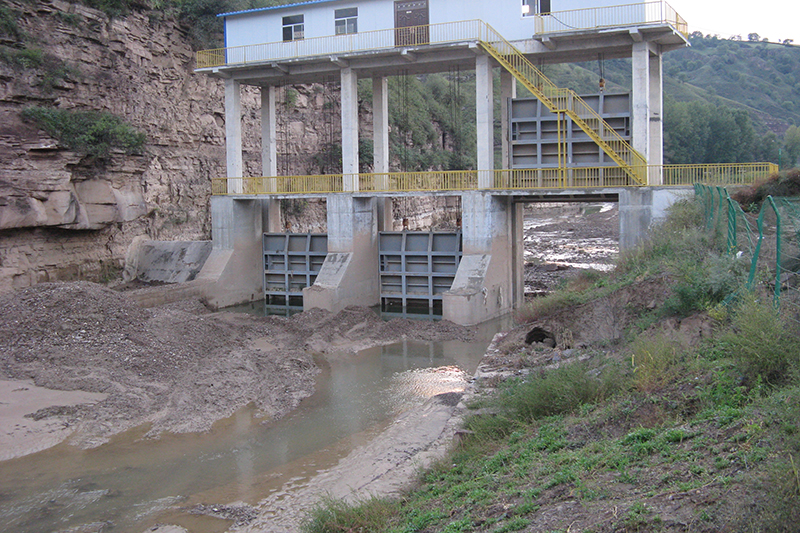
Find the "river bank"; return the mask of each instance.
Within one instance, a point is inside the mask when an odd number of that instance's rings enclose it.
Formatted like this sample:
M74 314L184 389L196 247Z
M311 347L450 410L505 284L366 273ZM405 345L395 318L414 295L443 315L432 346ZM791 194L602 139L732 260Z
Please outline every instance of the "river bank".
M350 308L336 315L316 310L291 317L257 317L236 313L209 313L200 303L188 301L152 309L142 309L123 294L89 282L43 284L1 295L0 335L6 342L0 360L0 378L12 382L1 399L3 410L11 414L10 396L27 387L26 408L13 416L46 425L49 445L64 439L81 448L92 448L129 429L147 425L146 439L165 433L205 432L217 421L252 403L264 421L280 419L314 392L314 380L319 371L313 354L355 352L367 347L390 343L402 339L471 339L472 330L444 322L419 323L401 319L384 322L367 308ZM43 449L28 426L6 423L5 438L14 444L5 450L6 460ZM90 396L66 399L48 391L80 391Z

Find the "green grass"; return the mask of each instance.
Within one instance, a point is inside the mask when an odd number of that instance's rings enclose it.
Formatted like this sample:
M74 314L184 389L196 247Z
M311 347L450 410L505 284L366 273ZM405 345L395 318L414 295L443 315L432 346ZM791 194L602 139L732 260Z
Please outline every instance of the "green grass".
M587 351L590 359L546 370L538 369L499 385L494 393L474 402L475 413L465 420L471 434L440 463L421 474L417 487L397 500L343 507L339 501L326 503L342 520L330 529L308 528L304 531L381 531L389 533L456 531L537 531L544 515L549 524L567 502L576 502L586 512L564 516L556 530L667 531L673 499L692 494L693 530L793 531L800 516L800 331L772 308L771 299L751 297L712 310L713 333L694 345L658 329L660 319L676 311L667 306L654 312L640 332L608 353ZM571 306L630 280L665 275L692 256L714 258L716 242L692 228L698 223L697 208L688 202L675 206L672 218L655 231L653 246L628 257L622 270L606 279L583 279L572 286ZM705 269L728 268L724 260L694 261ZM717 283L699 276L688 282L712 289ZM734 287L725 283L726 290L698 305L704 309ZM380 508L380 519L364 519Z

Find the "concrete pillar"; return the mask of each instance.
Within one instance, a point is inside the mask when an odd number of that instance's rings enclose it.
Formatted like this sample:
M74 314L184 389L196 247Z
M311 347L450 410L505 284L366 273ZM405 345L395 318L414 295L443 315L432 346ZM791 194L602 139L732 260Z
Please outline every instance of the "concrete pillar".
M262 200L262 214L263 232L268 233L280 233L284 231L284 228L281 222L281 209L280 200L275 198L270 197Z
M516 98L516 80L512 74L506 70L501 68L500 72L501 90L501 133L502 143L502 169L511 169L511 141L510 122L509 118L510 112L510 100Z
M358 149L358 110L357 75L352 68L341 68L341 111L342 133L342 156L345 192L356 192L358 188L359 156Z
M514 261L515 252L513 244L514 233L521 230L521 225L515 229L512 201L510 197L493 195L485 192L464 192L462 196L462 231L463 255L451 289L443 295L443 318L462 325L474 325L507 313L513 309L515 297L518 290L515 286Z
M266 177L273 177L277 176L277 153L276 130L276 88L273 86L261 87L261 107L262 159L262 174ZM267 182L267 192L277 192L277 180L270 178Z
M262 234L275 214L269 210L277 200L261 199L237 199L226 196L212 196L210 202L212 225L212 251L196 279L206 284L205 295L210 306L217 308L263 299L263 267Z
M620 231L619 246L621 251L632 249L646 238L651 225L664 218L669 207L678 200L693 193L693 187L641 187L621 189L619 195L619 217Z
M494 153L493 127L494 123L493 80L491 58L487 55L481 54L476 57L476 108L477 130L477 152L478 188L489 188L493 186Z
M374 146L374 173L389 173L389 139L388 78L384 77L373 78L373 128L374 132L373 136Z
M227 172L229 193L243 193L242 179L230 179L230 178L243 178L242 134L241 119L242 115L241 108L241 94L239 82L233 79L225 79L225 116Z
M378 77L373 79L373 147L374 157L373 166L375 174L387 174L389 170L389 100L388 77ZM392 203L391 198L378 198L378 231L393 231ZM388 176L376 176L376 187L380 190L387 190L389 185Z
M334 194L327 197L328 253L314 284L303 290L304 309L321 308L335 313L351 305L368 306L377 305L380 301L380 288L376 198L357 198L352 195Z
M649 82L650 114L649 121L650 135L649 156L648 160L650 165L655 165L659 167L651 170L648 183L653 186L663 185L663 176L660 168L663 163L663 72L662 55L660 50L656 50L656 53L649 58Z
M650 94L651 85L650 80L650 51L648 42L633 42L632 68L632 146L649 161L650 153L650 107L651 103Z

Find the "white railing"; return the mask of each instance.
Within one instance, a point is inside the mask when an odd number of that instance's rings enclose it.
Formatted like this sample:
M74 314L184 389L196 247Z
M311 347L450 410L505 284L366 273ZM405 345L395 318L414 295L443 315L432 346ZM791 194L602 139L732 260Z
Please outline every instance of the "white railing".
M545 15L535 15L535 33L541 34L614 27L647 24L670 24L683 34L688 36L688 26L685 20L667 3L663 1L641 3L553 12Z

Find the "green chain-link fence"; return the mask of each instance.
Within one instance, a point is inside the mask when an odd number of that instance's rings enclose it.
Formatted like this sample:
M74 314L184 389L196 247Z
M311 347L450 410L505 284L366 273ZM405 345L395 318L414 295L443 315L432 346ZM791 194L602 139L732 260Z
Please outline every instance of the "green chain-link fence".
M800 322L800 199L767 196L758 213L746 213L737 202L731 199L726 188L695 184L695 193L703 204L706 229L714 232L720 238L729 254L743 256L751 262L747 285L752 290L759 281L765 283L774 295L775 306L780 306L794 320Z

